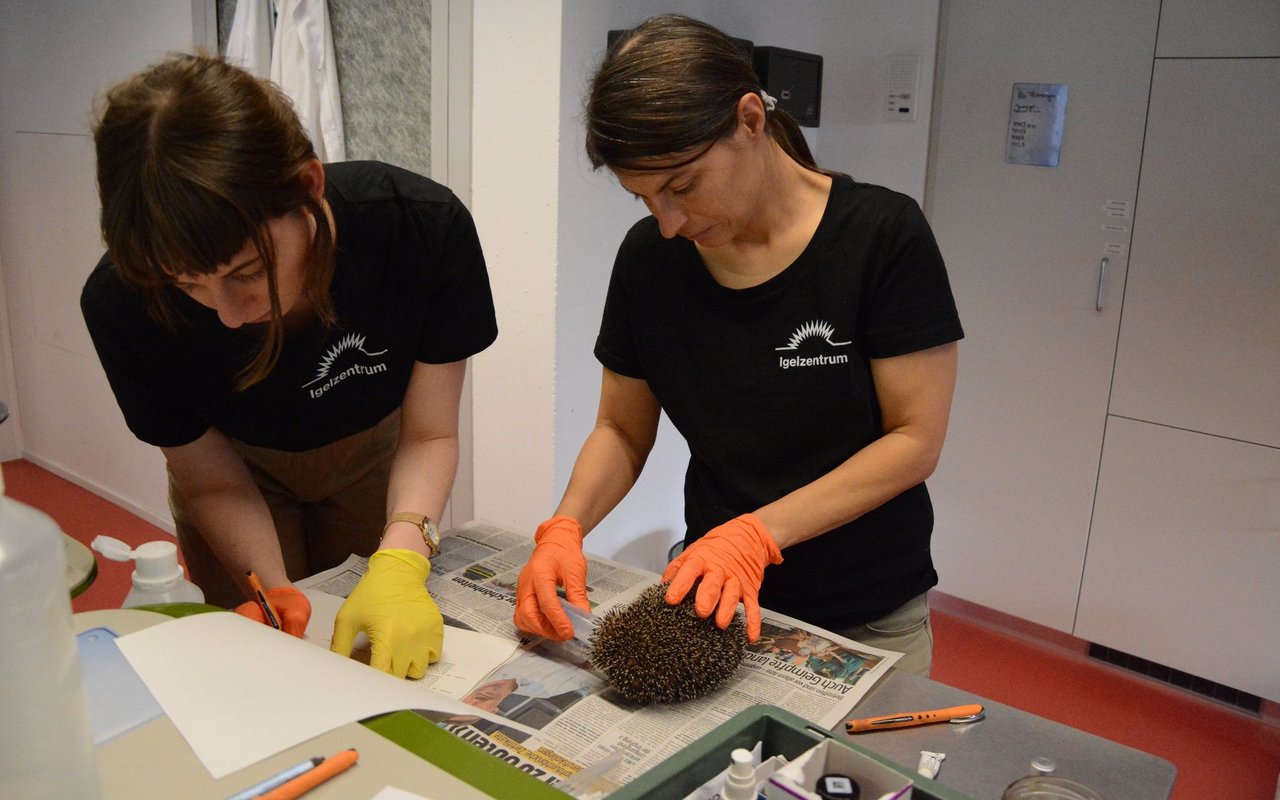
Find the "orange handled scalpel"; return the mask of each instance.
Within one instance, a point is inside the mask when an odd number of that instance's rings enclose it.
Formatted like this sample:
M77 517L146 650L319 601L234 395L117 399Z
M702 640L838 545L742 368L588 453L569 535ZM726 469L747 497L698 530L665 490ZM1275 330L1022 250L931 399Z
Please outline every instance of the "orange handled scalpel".
M891 714L869 718L848 720L845 724L847 733L856 733L942 722L958 721L976 721L985 712L981 704L968 704L941 709L916 712L906 712Z

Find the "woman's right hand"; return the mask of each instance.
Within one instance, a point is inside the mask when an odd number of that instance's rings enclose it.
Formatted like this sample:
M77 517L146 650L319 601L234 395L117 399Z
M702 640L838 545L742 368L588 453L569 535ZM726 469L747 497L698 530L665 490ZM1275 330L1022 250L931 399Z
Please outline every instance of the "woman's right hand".
M520 630L560 642L574 637L573 625L560 603L556 586L564 586L566 599L573 605L590 612L586 591L587 566L582 547L583 536L579 522L571 517L557 516L542 523L534 534L535 548L528 562L519 574L514 623Z
M312 610L310 602L306 595L293 586L285 586L266 591L265 595L281 624L281 630L298 638L302 638L308 625ZM259 602L255 600L243 603L235 609L236 613L263 624L268 624Z

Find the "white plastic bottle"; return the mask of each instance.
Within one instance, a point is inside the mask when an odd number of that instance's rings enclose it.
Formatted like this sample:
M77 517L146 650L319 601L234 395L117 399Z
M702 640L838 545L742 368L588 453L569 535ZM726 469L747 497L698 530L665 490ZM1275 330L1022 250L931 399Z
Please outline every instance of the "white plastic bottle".
M203 591L187 580L178 562L176 543L169 541L154 541L145 543L132 550L126 543L111 537L99 535L92 541L91 547L110 559L118 561L135 561L135 569L132 575L132 587L121 607L130 607L151 604L185 602L200 603L204 601Z
M0 643L0 795L27 800L94 800L101 796L78 650L72 626L63 537L56 523L45 514L0 494Z
M731 761L720 796L724 800L756 800L758 793L755 777L752 752L743 748L735 748L731 754Z

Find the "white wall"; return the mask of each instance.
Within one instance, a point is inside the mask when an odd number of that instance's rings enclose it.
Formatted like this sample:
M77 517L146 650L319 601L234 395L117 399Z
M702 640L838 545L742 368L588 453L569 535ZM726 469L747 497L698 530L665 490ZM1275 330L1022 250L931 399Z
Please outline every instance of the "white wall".
M579 448L593 426L602 369L592 354L614 253L626 230L646 212L619 187L609 173L593 173L583 153L582 98L589 77L603 54L608 29L625 28L652 14L674 11L702 18L733 35L766 45L817 53L825 57L821 127L805 129L820 164L923 198L929 123L928 104L921 104L915 123L882 122L880 98L890 55L909 52L921 55L919 96L931 98L938 9L937 0L871 0L808 2L800 15L788 1L743 3L565 0L563 54L560 106L558 263L556 277L554 495L540 509L528 509L532 525L551 514L566 484ZM637 487L591 536L589 547L594 552L651 569L663 567L668 546L683 537L683 476L688 454L682 440L664 419L659 438Z
M521 3L476 0L473 21L472 171L471 206L486 256L499 324L498 342L473 360L474 508L477 517L531 532L548 513L552 491L553 401L556 269L557 152L561 32L558 2Z
M94 92L159 58L166 50L191 47L195 23L192 0L131 0L109 4L67 0L0 4L0 258L8 316L7 343L11 346L13 385L5 391L16 416L5 426L21 424L22 455L135 511L159 525L168 525L162 460L156 449L138 443L125 427L91 345L78 308L79 289L101 253L89 125Z
M811 2L802 16L782 0L744 4L689 0L675 3L475 0L473 9L472 180L471 204L488 258L499 318L500 339L473 364L474 515L529 530L553 511L580 445L592 425L598 395L599 367L591 352L615 247L642 209L615 187L612 177L590 172L581 153L581 92L604 47L606 31L670 9L690 13L754 42L819 53L826 57L822 128L807 131L820 163L922 197L929 109L912 124L884 124L878 117L884 58L899 51L922 54L919 96L930 97L938 0L872 0ZM194 31L207 26L207 4L190 0L130 0L125 6L55 0L0 5L0 251L12 343L13 386L4 387L4 352L0 347L0 386L16 412L5 435L15 437L19 418L25 456L167 527L162 456L131 436L117 410L78 314L78 291L99 252L88 127L91 93L172 50L190 48ZM674 432L665 427L641 484L592 540L593 550L651 567L661 566L667 545L683 535L681 486L686 452Z

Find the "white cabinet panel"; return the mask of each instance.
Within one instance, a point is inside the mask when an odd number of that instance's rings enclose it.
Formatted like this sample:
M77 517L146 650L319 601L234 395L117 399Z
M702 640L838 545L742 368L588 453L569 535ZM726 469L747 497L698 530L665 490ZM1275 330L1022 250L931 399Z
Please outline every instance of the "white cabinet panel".
M1011 0L946 3L941 40L941 96L934 110L934 156L926 208L948 267L965 329L954 410L939 470L929 482L937 513L933 547L942 591L1064 631L1071 630L1089 525L1110 382L1159 6L1157 2L1114 3L1104 0L1056 5L1051 15L1039 4ZM1005 164L1012 84L1023 82L1063 83L1070 88L1059 168ZM1096 308L1101 258L1111 259L1100 312Z
M1163 0L1161 14L1157 56L1173 58L1218 57L1280 57L1280 4L1273 0Z
M1280 188L1280 59L1159 60L1154 71L1147 136L1110 413L1280 448Z
M164 526L168 517L164 460L158 449L137 441L126 427L97 358L78 306L81 287L104 250L99 233L92 143L88 136L0 132L0 155L9 169L0 187L0 243L3 253L17 397L21 410L24 455Z
M1280 701L1280 527L1280 450L1114 417L1109 419L1075 635L1273 700Z

